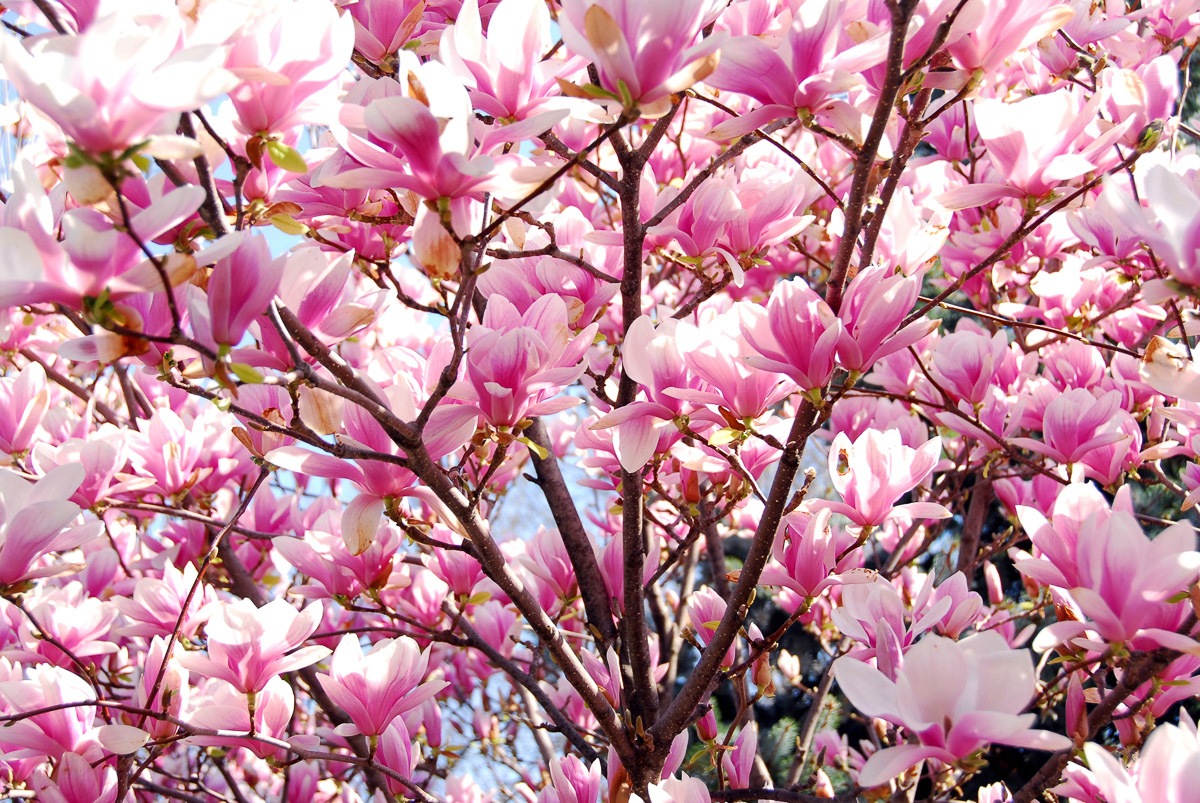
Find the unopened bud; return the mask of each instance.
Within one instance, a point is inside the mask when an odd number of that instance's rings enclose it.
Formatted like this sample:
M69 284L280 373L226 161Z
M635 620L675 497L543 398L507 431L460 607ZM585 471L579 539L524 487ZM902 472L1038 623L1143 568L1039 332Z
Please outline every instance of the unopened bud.
M703 717L696 721L696 725L697 735L704 741L711 741L717 738L719 734L717 723L713 709L709 708Z

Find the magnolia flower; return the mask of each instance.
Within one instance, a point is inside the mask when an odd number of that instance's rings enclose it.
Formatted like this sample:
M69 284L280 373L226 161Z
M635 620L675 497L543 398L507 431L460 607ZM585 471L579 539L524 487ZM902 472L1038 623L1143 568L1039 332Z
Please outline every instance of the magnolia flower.
M925 759L935 759L952 765L992 742L1039 750L1057 750L1071 747L1071 739L1048 731L1030 730L1036 716L1020 713L1035 696L1036 677L1029 652L1010 649L1001 634L988 631L958 642L929 634L907 653L895 682L867 663L846 656L834 663L835 677L849 700L860 712L904 727L919 742L886 748L870 755L857 780L864 787L880 786Z
M648 316L641 316L628 328L622 348L622 365L624 373L644 389L649 399L634 401L600 418L591 428L600 430L614 426L613 447L623 469L630 472L639 472L675 431L673 420L684 408L682 399L692 388L693 383L680 353L677 332L682 323L673 319L666 320L656 326Z
M689 619L700 642L706 646L711 642L716 630L727 610L727 603L710 587L705 586L699 589L689 598L686 610ZM722 659L721 667L726 668L732 666L735 656L735 649L732 643Z
M292 725L292 719L295 709L295 694L286 680L278 676L268 679L252 698L221 683L205 701L196 700L189 721L203 728L221 729L230 732L252 733L277 739L286 738ZM244 747L263 759L283 752L278 746L253 738L240 738L225 736L192 736L190 743L226 748Z
M647 116L661 116L669 107L669 96L688 88L712 74L719 61L718 49L723 36L710 36L693 46L702 28L721 6L711 0L682 0L666 3L649 3L636 0L565 0L559 18L563 41L568 49L591 60L599 73L600 85L614 97Z
M560 759L556 758L550 761L549 766L550 781L539 794L537 803L597 803L604 780L598 759L587 765L575 755L569 755Z
M173 135L179 112L200 108L236 86L239 80L222 66L223 50L211 45L184 47L181 17L172 9L163 16L125 13L119 9L98 19L79 35L32 37L29 51L17 38L0 39L0 57L8 78L22 97L59 125L67 139L89 155L119 154L152 138L158 140L147 152L167 158L200 155L196 141Z
M319 626L323 609L320 602L312 603L300 613L283 599L276 599L259 608L246 598L218 605L206 626L208 656L195 652L182 655L178 660L186 668L197 673L227 681L242 693L253 694L262 690L270 680L282 673L308 666L329 655L330 649L320 646L300 647Z
M807 503L808 509L815 511L827 509L846 516L858 527L876 527L901 512L914 518L947 518L951 512L940 504L919 502L895 505L896 500L922 483L931 475L941 456L941 438L934 437L916 450L904 445L899 432L867 429L852 444L844 432L836 435L830 448L829 467L831 482L844 501L815 500Z
M698 778L693 778L682 772L678 777L672 776L664 779L657 783L648 785L649 803L710 803L711 798L706 784ZM630 803L646 803L638 794L634 794L629 797Z
M805 391L813 391L824 387L832 375L835 365L835 354L846 337L845 326L825 301L818 296L802 279L792 279L775 285L765 311L759 306L741 306L742 334L752 350L758 353L746 356L747 363L756 368L783 373L792 379Z
M55 468L35 483L31 483L12 471L0 468L0 588L16 585L27 580L61 573L65 568L60 564L35 566L42 557L52 552L73 549L98 534L103 526L99 521L71 527L80 512L79 506L68 500L84 479L84 469L76 463Z
M1171 596L1191 585L1200 573L1200 552L1196 551L1196 531L1189 522L1176 522L1150 541L1123 499L1118 509L1110 510L1097 491L1066 489L1056 506L1053 527L1032 508L1018 507L1021 522L1045 557L1017 561L1018 570L1039 582L1069 591L1071 598L1089 621L1060 620L1039 634L1035 647L1046 648L1093 631L1107 642L1131 642L1137 650L1161 646L1198 655L1200 644L1176 631L1182 623L1187 603L1170 601Z
M10 454L23 452L29 449L42 420L49 408L50 397L44 368L39 363L30 363L15 376L0 377L0 451Z
M1082 747L1088 769L1071 764L1064 773L1065 782L1051 791L1076 803L1141 803L1145 801L1182 801L1193 799L1200 774L1200 738L1195 724L1184 711L1178 726L1167 723L1157 725L1147 739L1136 760L1126 767L1111 753L1099 744L1089 742Z
M595 323L572 337L566 305L558 295L546 295L522 314L501 296L490 298L482 324L470 330L465 379L451 390L452 396L471 403L488 423L501 428L511 427L528 417L561 411L577 404L577 399L558 395L581 376L585 369L583 357L597 330Z
M1087 130L1095 121L1101 97L1098 93L1088 100L1067 88L1055 92L1033 95L1013 104L993 97L975 100L973 110L978 136L987 146L989 159L995 169L993 182L964 185L941 196L938 201L947 208L960 209L983 205L1001 198L1043 198L1064 183L1109 166L1116 159L1113 147L1133 121L1112 126L1102 134Z
M781 586L794 592L803 600L818 596L828 587L845 583L867 583L875 580L875 572L853 568L854 555L847 555L838 561L839 553L854 542L849 536L839 541L830 525L831 509L825 508L810 516L795 511L784 520L785 528L782 537L776 537L772 561L764 569L760 579L760 584Z
M907 276L893 272L888 266L877 264L860 271L848 285L837 316L845 325L846 335L838 342L838 362L846 369L860 374L866 372L877 360L913 345L939 327L937 320L918 320L900 329L900 323L912 308L920 291L922 274Z
M737 36L723 44L720 64L708 83L719 89L745 94L764 105L755 110L720 125L711 134L714 138L725 139L741 136L776 119L807 114L848 105L831 97L849 89L860 81L853 73L864 71L881 63L886 55L886 36L876 35L853 47L844 47L840 35L852 22L842 18L843 2L806 2L796 7L791 23L777 47L756 36Z
M381 640L365 656L357 636L349 633L342 638L333 654L330 674L317 674L320 684L333 700L348 713L356 731L371 736L381 735L397 716L418 706L449 685L446 681L437 680L421 683L427 673L429 650L421 651L413 640L407 637Z
M395 718L380 736L375 759L380 765L397 773L405 778L411 778L421 757L420 745L414 742L402 718ZM411 791L402 783L387 774L385 779L389 792L398 799Z

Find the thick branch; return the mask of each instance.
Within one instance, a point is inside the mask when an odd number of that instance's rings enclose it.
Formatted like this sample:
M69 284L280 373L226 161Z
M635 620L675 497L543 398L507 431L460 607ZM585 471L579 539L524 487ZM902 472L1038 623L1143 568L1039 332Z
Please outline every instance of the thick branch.
M891 8L891 29L886 67L886 75L868 133L858 152L848 200L846 204L844 229L829 281L825 300L836 313L839 309L857 239L863 225L863 217L868 199L876 157L895 104L903 84L903 59L909 19L916 4L913 0L898 0Z
M653 722L657 715L658 696L649 649L649 630L647 624L643 572L645 563L644 506L644 488L640 471L621 471L623 574L620 662L623 686L634 722ZM640 185L646 157L642 152L619 152L622 169L620 198L623 240L623 267L621 286L623 333L627 333L642 314L643 250L646 229L640 221ZM622 367L616 407L623 407L634 401L640 386ZM640 785L636 766L629 766L636 785Z
M547 451L547 457L543 458L531 451L532 462L537 473L537 482L548 504L570 559L580 591L588 621L598 634L598 645L601 655L615 643L616 633L606 587L592 545L552 450L550 440L544 424L539 418L525 431L530 440Z
M456 519L464 534L475 548L477 558L485 572L512 601L543 645L550 653L565 678L580 695L623 762L628 765L636 762L637 756L614 710L594 680L588 673L547 613L525 588L519 577L513 571L506 557L492 537L486 522L421 446L410 452L410 469L436 496Z
M706 699L710 684L718 673L723 657L740 630L749 601L768 559L796 477L807 439L822 424L821 410L806 399L797 412L762 516L737 581L730 595L726 612L688 679L673 702L660 716L650 731L657 748L665 753L671 741L689 722L693 712Z

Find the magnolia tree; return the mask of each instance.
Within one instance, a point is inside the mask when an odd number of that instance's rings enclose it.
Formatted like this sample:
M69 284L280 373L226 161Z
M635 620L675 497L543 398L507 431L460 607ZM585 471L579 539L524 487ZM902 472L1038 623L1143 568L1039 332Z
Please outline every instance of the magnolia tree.
M12 96L0 241L0 780L11 797L75 803L146 800L606 803L770 800L1187 801L1200 781L1200 738L1191 714L1200 685L1200 553L1186 512L1200 496L1200 371L1191 354L1200 284L1200 166L1182 108L1187 63L1200 37L1200 7L1187 0L499 0L26 0L5 3L0 58Z

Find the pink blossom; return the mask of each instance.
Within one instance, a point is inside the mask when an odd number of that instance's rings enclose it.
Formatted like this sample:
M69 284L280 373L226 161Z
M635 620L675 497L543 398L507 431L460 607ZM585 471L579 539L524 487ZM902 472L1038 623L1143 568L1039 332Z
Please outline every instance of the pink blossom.
M854 47L842 47L839 35L850 21L841 19L846 4L831 0L826 2L806 3L797 8L779 46L773 47L758 36L737 36L722 45L720 65L709 81L714 87L750 96L763 105L749 113L718 126L711 135L723 139L741 136L776 119L825 111L828 105L844 105L844 101L832 99L861 82L854 74L881 63L886 55L886 37L878 35L867 39Z
M804 392L811 392L823 388L833 374L835 353L846 337L844 326L829 306L801 279L792 279L775 285L766 308L747 306L740 307L743 335L750 347L758 354L747 355L747 362L753 367L783 373L797 383Z
M752 786L752 773L754 762L758 749L758 730L757 723L749 722L741 729L733 743L731 750L722 753L722 766L727 780L731 788L748 788Z
M945 518L951 513L941 504L917 502L895 506L896 500L913 490L930 476L939 461L941 453L941 439L935 437L916 449L903 445L898 432L868 429L852 443L844 433L836 435L830 448L829 467L831 482L843 498L843 502L817 499L806 504L814 511L827 509L846 516L858 527L875 527L895 515L903 513L914 518Z
M564 43L571 52L584 56L593 62L599 74L601 86L628 107L639 109L643 115L653 116L665 113L670 95L679 92L708 77L718 65L718 50L722 37L711 36L694 45L702 27L714 17L718 7L712 0L686 0L665 4L636 0L565 0L559 22Z
M1182 284L1191 287L1200 286L1200 261L1196 258L1200 249L1200 199L1197 195L1194 182L1189 182L1166 166L1156 165L1149 170L1145 179L1145 198L1151 214L1144 214L1140 221L1136 218L1140 232L1154 248L1155 253L1170 271L1172 277Z
M696 590L688 600L687 614L699 641L706 646L711 642L715 631L726 611L728 604L711 588L706 586ZM731 645L722 659L722 667L727 668L732 666L735 656L734 646Z
M1106 642L1130 642L1136 650L1162 646L1196 654L1200 647L1192 638L1176 632L1183 620L1186 604L1169 602L1171 596L1194 582L1200 572L1200 552L1196 551L1196 532L1188 522L1177 522L1150 541L1132 514L1123 508L1109 513L1102 507L1082 517L1071 560L1071 543L1055 544L1056 528L1038 527L1038 543L1052 550L1053 559L1018 561L1018 570L1035 579L1067 590L1089 622L1065 620L1051 626L1039 635L1037 645L1050 646L1094 629ZM1022 519L1035 526L1040 518L1026 507L1021 509Z
M949 598L939 599L911 614L911 625L906 620L909 614L897 588L886 579L876 576L873 582L848 585L841 590L841 605L832 612L832 620L843 634L862 643L847 655L859 660L874 659L876 667L887 677L895 679L906 653L920 635L938 625L951 610L952 602Z
M93 766L91 761L78 753L70 752L61 756L53 780L40 772L35 775L31 785L37 793L37 799L49 803L115 803L118 791L118 781L116 768L110 764L103 763Z
M968 589L967 577L959 570L935 587L932 574L928 577L917 598L913 604L914 616L922 617L925 610L931 610L945 607L945 613L933 628L937 633L956 640L983 615L983 601L979 594ZM944 600L949 600L948 607L940 604Z
M166 713L178 717L188 706L191 690L188 671L173 661L179 650L178 642L174 644L170 653L167 652L167 640L161 636L153 636L147 652L143 670L134 692L134 700L137 705ZM147 719L140 724L155 738L166 738L174 735L178 730L177 725L165 720ZM130 724L137 723L137 716L130 714L126 721ZM159 672L165 667L161 683L158 682ZM157 692L152 695L158 685Z
M213 267L206 286L206 315L209 331L196 334L211 345L226 349L238 345L255 318L263 314L279 287L283 272L283 262L272 259L266 237L249 235L242 238L237 248L228 256L218 261ZM193 322L200 320L200 316L193 312Z
M208 655L193 652L182 655L178 659L185 668L200 674L225 680L242 693L253 694L260 691L279 674L308 666L330 654L329 648L316 646L300 647L317 628L321 622L322 606L319 602L310 604L300 613L283 599L275 599L259 608L246 598L217 605L206 626Z
M368 589L378 589L387 583L393 570L395 556L401 545L402 536L394 526L381 526L376 532L374 541L367 549L356 555L350 551L340 533L339 518L328 513L301 538L283 537L273 539L274 546L281 556L299 572L317 583L296 588L296 592L310 598L326 596L353 599Z
M374 644L369 654L364 654L357 635L347 634L340 640L332 658L330 674L318 674L319 682L332 699L347 712L358 731L369 736L381 735L398 715L416 707L446 687L448 683L441 680L422 682L427 672L430 650L420 651L413 639L405 637L382 640Z
M1100 99L1099 93L1087 101L1069 89L1031 96L1014 104L984 97L974 102L974 115L979 137L987 146L989 159L996 170L995 181L962 186L943 195L938 201L949 208L964 208L982 205L1003 197L1041 199L1053 192L1061 185L1093 171L1101 170L1114 163L1113 144L1120 139L1132 121L1111 127L1101 135L1087 130L1095 121Z
M711 797L707 786L701 779L690 777L685 772L677 776L670 776L655 784L650 784L648 788L649 803L710 803ZM630 798L631 803L646 803L638 794L632 794Z
M737 312L729 312L696 326L682 321L675 330L677 347L690 373L704 381L705 389L675 388L666 389L663 393L696 403L712 405L726 410L739 420L749 422L764 416L773 406L793 392L794 386L778 373L752 369L746 362L753 352L741 336ZM720 426L728 426L724 418L714 414L711 419Z
M1073 16L1071 7L1064 3L1045 3L1038 0L1007 0L1003 2L988 2L984 0L971 0L964 11L956 20L955 28L960 34L951 38L950 51L960 69L968 71L993 69L1017 51L1028 47L1062 27Z
M0 588L17 585L27 580L61 573L65 566L54 563L38 566L40 559L51 553L72 549L97 535L102 527L101 522L73 525L81 511L75 503L67 501L83 480L83 468L77 465L65 465L54 469L33 484L8 469L0 469Z
M484 419L496 427L508 429L528 417L560 411L578 403L575 398L554 398L584 373L582 358L598 327L594 323L573 337L569 328L566 304L556 295L548 295L541 298L522 315L503 297L492 296L482 323L470 331L465 380L454 387L452 395L474 405Z
M1128 437L1114 426L1114 414L1119 408L1121 400L1120 394L1113 391L1098 397L1085 388L1075 388L1056 396L1046 407L1042 423L1043 442L1023 438L1012 441L1042 453L1061 463L1068 464L1079 462L1093 450Z
M349 3L342 3L354 23L356 49L371 61L382 65L393 59L424 26L423 13L426 3L421 0L358 0Z
M622 367L625 374L644 388L648 399L635 401L604 416L590 428L595 429L614 427L613 447L622 467L629 472L640 471L665 442L677 439L673 420L684 408L682 398L693 383L679 349L677 334L680 323L672 318L655 326L648 316L640 316L627 330L622 348Z
M261 758L287 754L278 747L248 736L256 734L277 739L288 739L295 710L295 694L286 680L277 676L265 681L262 688L253 694L253 704L248 694L219 683L208 698L193 698L193 709L187 719L199 727L246 734L244 738L230 735L189 737L191 743L225 748L244 747ZM183 655L181 661L189 656Z
M79 660L97 663L107 656L117 652L119 648L110 633L118 612L113 604L90 595L80 582L73 581L63 586L47 590L28 604L32 619L40 624L35 629L28 619L22 623L20 635L28 650L23 659L33 661L43 660L67 668L76 667L72 655Z
M120 633L147 637L168 636L180 624L178 635L191 638L207 618L202 609L216 601L216 594L210 586L201 585L199 593L195 594L185 616L179 621L184 602L198 578L197 568L189 562L181 572L172 562L163 567L161 579L147 576L139 579L129 596L115 596L112 602L128 623L118 626Z
M1145 801L1181 801L1189 799L1194 792L1195 774L1200 757L1200 741L1195 723L1184 712L1179 725L1161 723L1151 732L1136 759L1127 767L1103 746L1089 742L1082 747L1087 768L1076 765L1069 766L1065 774L1065 782L1051 791L1076 803L1141 803Z
M147 16L119 12L105 14L80 35L36 37L30 40L30 51L12 37L0 42L0 56L9 79L23 98L51 118L80 150L93 155L118 154L155 136L162 141L157 147L162 156L193 155L199 150L194 142L174 135L175 113L199 108L233 87L237 79L221 67L223 51L211 45L184 46L181 20L172 9L170 14Z
M846 335L838 341L838 362L846 369L860 374L865 372L879 359L916 343L939 327L937 320L918 320L900 329L901 320L910 312L920 291L921 273L910 276L891 272L887 266L880 264L864 268L847 286L838 317L844 324Z
M553 44L550 12L545 4L534 0L502 0L492 11L485 38L478 0L466 0L453 26L441 36L439 52L442 61L463 79L469 90L472 103L482 112L500 120L524 120L546 110L563 106L565 99L560 96L557 79L569 66L560 61L543 58Z
M243 34L234 38L225 66L243 81L229 93L236 116L236 127L246 135L281 133L297 125L324 122L337 95L337 78L345 69L354 46L354 26L349 15L339 15L337 9L328 0L294 0L267 4Z
M761 584L778 586L793 591L802 600L808 600L819 595L827 588L845 583L873 582L875 576L873 572L853 568L856 555L846 555L839 561L838 554L853 544L853 537L838 537L829 523L832 511L826 507L814 514L792 513L785 520L782 536L777 536L773 551L773 561L764 569L760 579Z
M560 759L556 758L549 763L550 782L539 793L537 803L595 803L599 797L604 780L598 760L587 765L575 755L569 755Z
M1016 378L1017 363L1004 332L998 332L990 337L960 326L957 331L941 339L933 355L933 372L940 386L946 389L956 400L960 399L972 405L981 405L986 398L988 388L994 385L1007 388Z
M459 202L451 206L454 230L464 237L469 227L465 202L491 192L506 197L517 196L536 185L548 172L517 153L488 154L492 149L535 136L555 124L564 113L551 112L508 126L476 131L470 98L460 80L438 61L420 64L407 52L402 71L409 76L403 84L392 81L364 83L343 107L334 134L339 144L361 167L349 166L335 173L322 175L321 184L346 188L402 187L427 200L451 199Z
M379 740L375 759L380 765L397 773L402 777L412 779L421 757L420 744L413 742L403 718L395 718L383 732ZM411 791L407 787L390 776L385 776L385 782L390 793L398 797L403 796Z
M5 745L6 758L18 758L22 756L44 756L56 760L70 752L89 753L99 747L95 732L96 707L87 705L60 708L12 722L0 734L0 743ZM94 689L81 677L57 666L41 665L27 669L26 679L0 681L0 696L8 711L23 712L53 707L65 703L87 702L95 699ZM20 748L14 752L10 746Z
M122 299L134 293L163 290L158 273L131 237L115 230L110 221L94 208L76 208L65 212L48 198L32 165L23 160L14 167L14 193L5 209L5 224L0 233L0 302L15 305L43 302L62 303L78 310L88 298ZM151 207L132 215L132 229L145 241L150 241L192 215L203 201L204 191L197 187L181 187L164 196ZM180 281L194 269L196 262L178 253L162 258L165 269ZM61 226L61 243L57 231Z
M599 567L609 596L615 603L615 608L619 611L623 609L625 564L623 540L618 533L607 543L598 556ZM649 548L643 566L643 583L647 583L657 569L661 559L662 537L654 533L651 537Z
M9 454L24 452L31 447L36 432L49 407L50 400L45 371L40 364L34 363L25 367L14 377L8 376L0 379L0 450Z
M958 642L938 636L928 635L909 651L895 682L864 662L846 656L836 661L834 671L841 689L859 712L905 727L920 743L886 748L871 754L859 774L859 783L866 788L881 785L921 761L932 758L951 765L991 742L1039 750L1056 750L1071 747L1070 739L1052 732L1029 729L1036 716L1019 714L1034 697L1037 682L1029 652L1010 649L999 634L988 631Z
M1151 122L1169 120L1173 115L1179 93L1179 78L1175 63L1168 55L1162 55L1135 69L1116 69L1104 70L1101 74L1105 106L1109 118L1116 123L1128 122L1124 144L1136 148L1138 137Z

